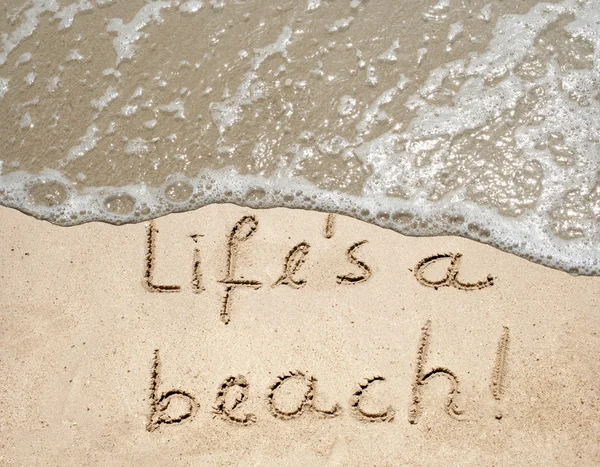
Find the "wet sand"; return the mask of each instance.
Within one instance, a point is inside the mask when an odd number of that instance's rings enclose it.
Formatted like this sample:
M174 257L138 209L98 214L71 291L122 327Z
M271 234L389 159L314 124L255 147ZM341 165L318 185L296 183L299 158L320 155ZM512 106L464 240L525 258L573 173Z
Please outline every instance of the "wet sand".
M600 223L600 182L596 136L600 134L600 103L597 98L600 36L597 2L520 0L503 2L443 0L248 1L86 1L78 2L9 0L0 14L0 114L0 205L14 208L63 226L99 220L120 225L222 202L257 208L290 207L344 214L409 235L455 235L483 241L541 264L584 275L600 275Z

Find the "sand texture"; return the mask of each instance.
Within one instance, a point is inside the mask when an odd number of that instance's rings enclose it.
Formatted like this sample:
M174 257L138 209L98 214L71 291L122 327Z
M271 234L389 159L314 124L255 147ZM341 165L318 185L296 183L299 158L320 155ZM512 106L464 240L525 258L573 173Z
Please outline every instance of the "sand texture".
M0 464L9 466L58 465L349 465L597 465L600 461L600 358L600 277L573 277L468 240L453 237L413 238L345 217L299 211L281 209L256 211L223 204L121 228L97 223L63 229L4 208L0 212Z

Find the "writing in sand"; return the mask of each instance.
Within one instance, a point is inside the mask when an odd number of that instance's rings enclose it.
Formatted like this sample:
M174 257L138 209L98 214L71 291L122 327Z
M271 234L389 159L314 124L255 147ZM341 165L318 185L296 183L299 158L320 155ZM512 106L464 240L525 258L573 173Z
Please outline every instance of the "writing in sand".
M259 279L248 279L240 277L236 274L238 255L243 243L248 242L258 229L260 221L254 216L243 216L233 227L229 235L227 245L227 261L225 277L217 281L224 289L220 317L223 324L229 324L231 320L231 297L236 288L243 287L258 290L265 284ZM466 291L483 289L492 286L494 282L493 276L488 274L484 279L474 282L465 282L459 278L461 253L440 253L431 255L419 261L413 269L416 280L424 286L436 289L443 287L452 287ZM302 241L291 248L283 262L283 273L271 287L284 286L299 289L307 285L307 279L300 277L300 270L310 252L311 246L308 242ZM147 224L145 265L143 277L143 285L149 292L164 293L181 292L181 285L161 285L154 282L154 271L156 263L156 256L155 252L158 234L158 230L151 221ZM369 241L360 240L350 245L346 252L347 260L357 270L353 272L336 274L336 282L340 285L355 285L368 281L372 275L372 267L358 257L360 247ZM200 293L205 290L201 261L201 251L197 246L201 235L190 235L195 244L191 274L191 288L194 293ZM449 261L444 277L433 279L428 277L427 272L429 267L443 260ZM324 233L326 238L331 238L333 234L334 215L328 215Z
M370 375L358 381L354 391L349 397L348 407L344 408L337 402L326 404L317 401L318 381L316 377L304 370L291 370L280 374L261 394L271 416L281 420L291 420L312 414L319 417L335 419L346 411L358 421L371 423L392 422L396 417L397 408L390 405L374 408L368 397L373 386L387 384L383 375ZM423 404L423 394L429 382L435 378L445 379L449 387L444 407L445 414L459 421L464 419L464 409L458 399L461 392L460 377L448 367L427 365L433 325L429 319L421 328L416 355L411 390L411 401L407 411L407 419L410 424L418 424ZM152 432L164 425L176 425L193 420L200 406L193 392L177 387L166 390L162 387L160 350L156 349L153 356L150 380L150 405L147 430ZM231 294L239 287L258 289L264 286L264 280L243 278L236 273L238 254L244 243L250 241L260 226L256 216L244 216L231 228L226 246L227 256L224 278L214 280L215 285L224 289L220 315L223 324L231 323ZM465 282L460 277L461 253L439 253L422 258L412 269L415 279L422 285L430 288L451 287L464 291L480 290L494 285L494 278L490 275L477 282ZM258 417L244 408L251 395L251 382L243 375L230 375L217 388L212 411L213 415L238 426L248 426L259 422ZM303 288L309 280L300 271L311 250L310 242L302 241L291 248L282 262L282 274L271 286L287 286L297 290ZM494 359L490 366L489 385L492 399L499 401L504 394L510 333L508 327L503 327ZM153 273L156 263L155 251L159 233L154 223L148 223L146 233L146 250L143 283L147 291L159 293L182 292L182 285L162 285L155 282ZM335 275L337 285L358 285L371 279L373 268L361 259L359 249L368 241L363 239L352 243L346 251L347 260L355 272L341 272ZM194 250L190 279L191 291L199 294L206 289L201 262L200 235L192 235ZM441 261L447 261L447 267L443 275L430 274L430 267ZM324 231L325 238L333 237L334 216L329 214ZM494 417L501 419L502 415L499 411Z
M332 419L341 416L345 409L337 402L324 406L316 403L317 378L305 371L292 370L280 374L266 390L264 399L272 416L281 420L291 420L309 414ZM408 412L408 422L412 424L418 423L423 404L422 395L429 381L435 378L444 378L450 384L444 408L447 415L459 421L463 418L464 412L457 400L461 392L459 376L450 369L442 366L428 368L428 357L432 328L432 321L427 321L421 330L417 351L412 387L411 402ZM200 406L192 392L179 388L173 388L165 391L161 390L161 369L160 350L155 349L150 380L150 407L147 430L152 432L164 425L173 425L192 420ZM244 406L250 395L250 383L244 375L233 375L224 379L218 388L212 409L214 415L236 425L246 426L257 423L257 416L245 411ZM378 384L385 384L386 378L380 375L372 375L359 380L349 400L349 413L360 422L393 422L397 410L391 405L377 409L367 408L370 388ZM499 340L495 357L490 373L489 385L492 399L501 401L505 388L510 331L508 327L504 327ZM497 412L495 416L499 421L502 417L502 412Z

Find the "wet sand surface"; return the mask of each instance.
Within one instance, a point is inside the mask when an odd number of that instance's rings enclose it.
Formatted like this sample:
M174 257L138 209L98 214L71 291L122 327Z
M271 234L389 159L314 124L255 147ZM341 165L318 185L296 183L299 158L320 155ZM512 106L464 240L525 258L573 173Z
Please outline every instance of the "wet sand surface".
M150 219L220 201L257 208L282 206L341 213L411 235L457 235L481 241L545 265L580 274L599 274L600 190L598 144L600 109L597 87L600 58L600 12L597 1L527 1L389 0L105 1L10 0L0 11L2 41L0 52L0 203L64 226L98 219L118 224Z

